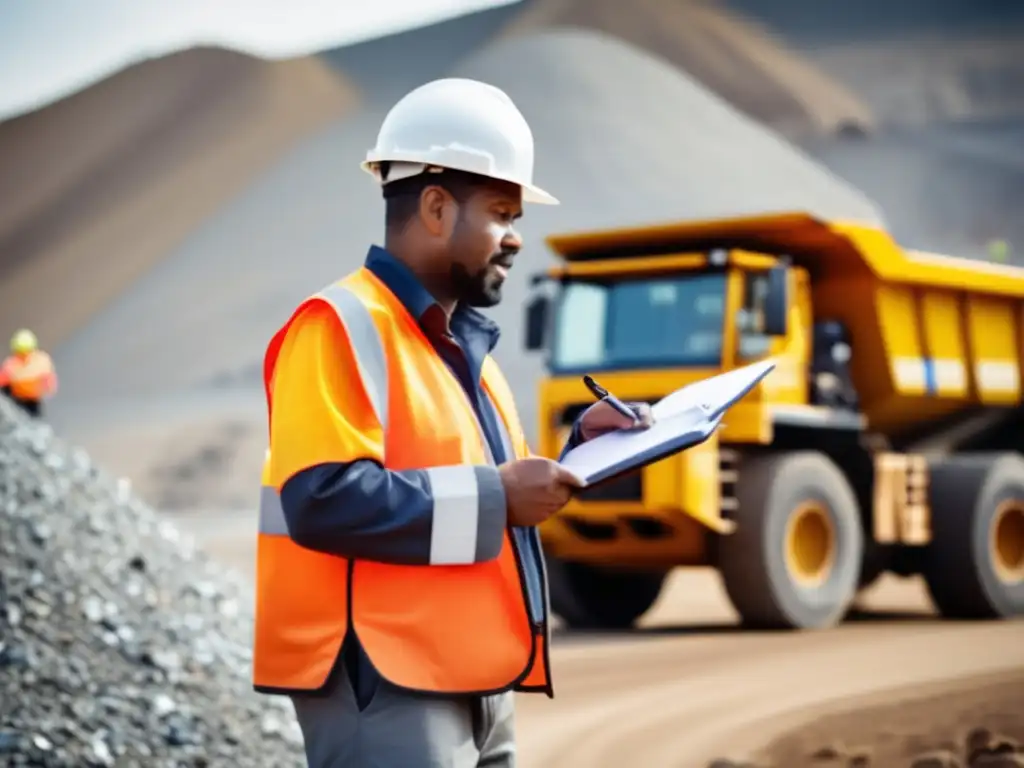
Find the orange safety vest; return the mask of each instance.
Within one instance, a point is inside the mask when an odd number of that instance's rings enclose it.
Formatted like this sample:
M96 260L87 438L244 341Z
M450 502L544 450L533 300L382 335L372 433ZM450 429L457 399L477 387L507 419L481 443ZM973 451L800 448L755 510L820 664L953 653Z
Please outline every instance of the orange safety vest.
M325 685L350 624L378 672L393 685L424 692L489 694L511 689L550 691L546 626L535 626L530 619L519 554L508 529L498 558L474 564L471 556L445 565L395 565L338 557L303 548L290 539L278 494L285 478L273 478L273 456L268 451L263 473L258 537L253 681L255 689L269 694L316 690ZM393 470L440 467L458 470L458 465L488 464L490 454L472 407L463 390L403 304L365 267L307 299L271 341L264 362L264 380L270 412L276 359L291 322L311 301L330 304L346 330L367 393L384 434L384 466ZM528 450L509 386L491 357L483 365L482 384L497 408L518 457L525 457ZM432 478L435 494L443 494L443 477Z
M45 352L36 350L23 357L15 355L10 356L4 361L0 378L10 389L11 395L18 400L27 401L40 401L52 393L55 386L55 375L51 357Z

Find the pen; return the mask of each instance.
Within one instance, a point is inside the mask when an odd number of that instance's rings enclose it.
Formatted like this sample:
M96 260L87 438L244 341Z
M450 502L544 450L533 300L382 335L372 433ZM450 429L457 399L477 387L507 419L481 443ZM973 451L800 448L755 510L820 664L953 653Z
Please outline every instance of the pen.
M635 423L639 422L636 412L613 395L600 385L590 375L583 375L583 382L595 397L599 400L605 400L617 411L622 415L628 417Z

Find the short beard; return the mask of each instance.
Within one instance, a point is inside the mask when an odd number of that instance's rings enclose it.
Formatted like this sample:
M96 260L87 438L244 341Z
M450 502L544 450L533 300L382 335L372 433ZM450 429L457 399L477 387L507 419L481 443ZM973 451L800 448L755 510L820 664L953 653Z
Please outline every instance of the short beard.
M471 307L484 308L492 307L500 303L502 296L502 281L489 281L490 273L489 266L485 266L475 274L469 272L463 264L456 262L451 265L450 272L451 283L458 301Z
M490 258L487 263L476 274L470 273L465 265L457 261L453 261L449 273L451 285L457 301L471 307L486 308L497 305L501 300L502 281L488 282ZM452 242L453 252L458 252L461 236L465 231L466 223L464 217L467 209L460 204ZM492 258L498 254L492 254Z

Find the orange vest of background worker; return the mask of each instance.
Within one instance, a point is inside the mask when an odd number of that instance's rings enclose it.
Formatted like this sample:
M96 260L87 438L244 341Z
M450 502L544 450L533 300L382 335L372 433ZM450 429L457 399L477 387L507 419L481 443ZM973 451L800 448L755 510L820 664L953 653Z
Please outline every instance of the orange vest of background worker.
M11 355L5 359L0 369L0 388L30 415L41 416L43 401L55 394L57 387L57 378L51 358L46 352L38 349L37 339L31 331L23 329L15 333L11 340Z

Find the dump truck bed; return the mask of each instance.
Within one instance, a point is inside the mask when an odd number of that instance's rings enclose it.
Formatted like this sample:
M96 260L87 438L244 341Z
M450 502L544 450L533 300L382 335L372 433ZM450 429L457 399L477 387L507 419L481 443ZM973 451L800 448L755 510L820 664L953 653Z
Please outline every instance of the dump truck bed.
M837 320L847 325L853 346L852 372L869 428L892 436L911 432L925 423L980 408L1019 406L1024 375L1024 269L901 248L884 229L849 221L823 222L801 213L677 223L648 227L562 235L549 238L548 245L568 262L701 251L716 248L739 249L787 257L811 275L815 321Z

